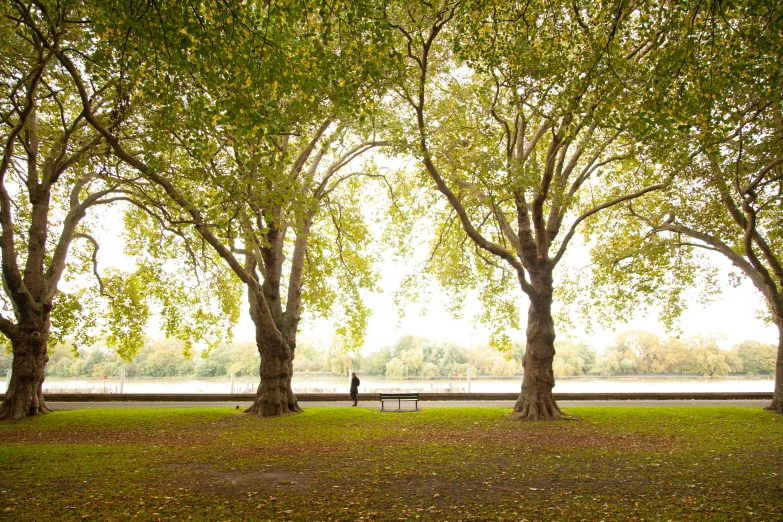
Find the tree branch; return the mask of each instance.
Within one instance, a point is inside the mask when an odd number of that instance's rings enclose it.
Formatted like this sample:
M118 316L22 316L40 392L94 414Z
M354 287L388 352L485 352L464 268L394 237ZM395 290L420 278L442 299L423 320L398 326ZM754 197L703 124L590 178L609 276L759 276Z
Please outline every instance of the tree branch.
M11 339L17 334L18 330L18 326L14 323L5 317L4 315L0 314L0 332L4 335L9 339Z
M589 217L600 211L626 201L636 199L648 193L665 188L668 183L661 183L655 185L649 186L634 193L625 195L596 206L579 216L572 225L563 240L553 261L553 265L557 264L564 254L568 245L580 223Z
M210 230L201 212L190 203L171 182L125 149L120 143L118 138L99 122L92 111L90 100L78 69L70 59L63 51L49 43L43 36L32 21L28 23L66 69L76 85L82 104L86 120L101 134L119 158L124 162L161 187L170 199L180 206L193 219L196 230L218 253L228 264L237 275L248 287L262 307L261 313L266 329L276 335L281 335L271 316L271 312L263 296L263 290L259 282L248 273L231 252Z
M93 267L93 272L98 282L101 295L108 296L106 297L114 298L114 296L106 292L104 283L98 271L98 263L97 256L99 248L99 244L91 235L84 233L75 233L73 236L74 239L81 238L85 239L91 243L93 247L92 259Z
M755 269L753 265L727 245L713 236L695 230L683 225L672 223L664 223L666 224L657 225L652 228L651 232L654 233L665 231L681 234L703 242L722 254L730 260L734 266L743 271L768 300L770 298L769 289L766 284L764 279Z

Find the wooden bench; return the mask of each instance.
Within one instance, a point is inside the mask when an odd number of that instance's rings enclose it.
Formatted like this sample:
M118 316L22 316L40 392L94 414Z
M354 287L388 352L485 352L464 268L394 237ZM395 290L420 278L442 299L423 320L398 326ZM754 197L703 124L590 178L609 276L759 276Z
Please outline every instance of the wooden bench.
M416 393L380 393L380 399L383 412L384 406L384 401L391 400L398 400L398 409L402 410L401 409L401 401L415 401L416 410L418 410L418 405L419 395L416 391Z

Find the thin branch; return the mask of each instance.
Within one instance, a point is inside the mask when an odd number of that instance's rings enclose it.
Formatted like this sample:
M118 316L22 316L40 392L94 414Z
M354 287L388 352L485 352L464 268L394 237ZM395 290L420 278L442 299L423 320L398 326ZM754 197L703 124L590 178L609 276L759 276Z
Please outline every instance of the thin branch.
M93 247L92 258L93 272L98 282L101 295L108 296L106 297L114 298L115 297L105 291L105 285L98 271L98 261L97 257L99 248L99 244L91 235L84 233L76 233L73 235L74 239L81 238L85 239L91 243Z
M365 152L376 147L386 146L391 143L382 139L381 141L377 141L363 142L355 146L346 152L331 165L328 169L320 183L313 193L316 199L320 199L327 193L326 187L331 177L337 172ZM331 192L335 186L351 176L349 175L338 180L328 191Z
M741 194L748 194L754 191L759 185L763 180L765 175L769 172L773 170L778 166L783 164L783 155L776 159L766 165L755 175L753 180L746 186L741 188Z
M578 217L572 225L563 240L553 261L553 265L557 264L564 254L568 245L580 223L589 217L604 209L609 208L625 201L636 199L648 193L665 188L669 183L659 183L640 190L634 193L625 195L606 202L592 208Z
M766 284L764 279L755 269L753 265L727 245L713 236L697 231L686 226L674 223L666 223L652 227L654 232L666 231L681 234L701 241L708 245L725 256L738 268L749 277L754 284L768 299L770 298L769 289Z

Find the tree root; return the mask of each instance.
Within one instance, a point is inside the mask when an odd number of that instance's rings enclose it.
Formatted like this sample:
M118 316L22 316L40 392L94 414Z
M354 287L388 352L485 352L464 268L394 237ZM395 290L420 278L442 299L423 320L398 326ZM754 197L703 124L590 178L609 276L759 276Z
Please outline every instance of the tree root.
M258 399L248 408L243 413L262 415L264 417L278 417L287 415L300 413L304 411L298 404L298 402L294 402L293 404L289 404L286 402L282 402L278 405L270 404L263 400Z
M38 400L38 413L43 414L51 413L54 411L50 409L49 409L45 402L44 397L42 393L39 393Z
M779 401L773 400L770 405L764 408L766 410L774 412L774 413L783 414L783 401Z
M0 407L0 421L7 420L20 420L53 412L45 404L41 399L36 406L32 400L28 405L21 404L19 399L6 397L6 399Z
M515 416L521 420L528 421L571 420L563 418L567 416L560 410L551 393L537 393L527 394L523 391L516 403L514 410Z

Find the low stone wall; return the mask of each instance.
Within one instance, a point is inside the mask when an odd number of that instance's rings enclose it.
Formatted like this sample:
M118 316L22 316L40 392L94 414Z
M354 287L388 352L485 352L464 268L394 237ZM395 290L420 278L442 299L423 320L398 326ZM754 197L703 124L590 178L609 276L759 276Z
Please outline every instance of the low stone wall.
M45 400L52 403L61 402L229 402L233 401L252 402L256 394L163 394L159 393L147 394L83 393L45 393ZM772 393L758 392L684 392L682 393L555 393L554 398L559 401L587 401L606 400L611 401L634 400L772 400ZM419 393L420 401L514 401L519 397L519 393ZM351 401L348 393L303 393L297 395L298 402L324 402ZM359 401L379 401L379 395L375 393L358 394ZM4 399L4 393L0 398Z

